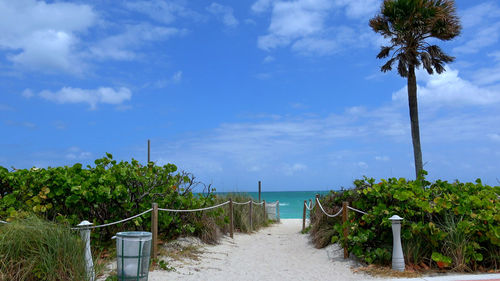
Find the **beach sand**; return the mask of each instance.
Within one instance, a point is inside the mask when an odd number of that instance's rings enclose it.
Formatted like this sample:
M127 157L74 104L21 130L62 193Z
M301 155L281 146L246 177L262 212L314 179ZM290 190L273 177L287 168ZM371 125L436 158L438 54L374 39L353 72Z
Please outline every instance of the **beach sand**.
M198 260L187 259L179 260L167 260L176 270L172 271L157 270L150 272L149 281L172 280L277 280L364 280L373 278L361 273L353 273L350 268L356 264L352 261L343 259L343 250L336 245L332 245L324 249L315 249L309 239L309 235L300 234L302 219L282 219L281 223L270 226L252 234L234 233L234 240L225 236L218 245L199 245L201 252Z

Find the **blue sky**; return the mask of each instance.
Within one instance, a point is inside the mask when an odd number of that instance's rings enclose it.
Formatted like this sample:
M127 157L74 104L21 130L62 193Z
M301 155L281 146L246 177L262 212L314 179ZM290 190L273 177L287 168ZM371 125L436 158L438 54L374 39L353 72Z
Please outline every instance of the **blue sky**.
M368 21L379 9L381 0L326 0L182 1L172 0L132 1L70 1L0 0L0 166L21 168L71 165L77 162L89 164L109 151L117 159L146 161L147 139L152 141L152 160L158 164L173 163L222 191L254 190L259 179L266 190L316 190L351 186L351 181L364 175L377 178L392 177L413 177L413 155L411 143L405 80L393 72L384 74L378 71L383 62L374 58L384 40L368 28ZM442 76L429 76L420 70L417 74L418 81L423 158L431 179L472 181L479 177L489 184L497 184L500 173L500 4L496 1L477 1L459 0L455 2L463 25L462 35L451 42L436 42L457 59Z

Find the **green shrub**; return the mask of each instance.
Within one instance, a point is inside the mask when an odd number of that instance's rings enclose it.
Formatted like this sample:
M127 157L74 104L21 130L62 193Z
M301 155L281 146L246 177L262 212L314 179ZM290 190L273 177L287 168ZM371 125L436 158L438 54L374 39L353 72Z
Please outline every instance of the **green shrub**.
M77 234L69 230L68 226L48 222L32 216L25 219L15 221L11 223L0 226L0 280L23 281L31 281L42 280L46 281L73 280L85 280L84 244Z
M183 209L191 209L214 205L213 194L195 195L191 192L196 183L190 175L185 173L177 173L177 167L172 164L157 166L152 163L143 167L137 160L116 162L109 153L106 157L95 160L95 165L84 168L79 163L72 166L24 169L10 171L0 166L0 218L10 220L23 217L31 213L49 220L63 222L74 226L83 220L89 220L97 225L117 221L134 215L151 208L153 202L157 202L160 208ZM196 233L202 233L201 224L196 224L192 214L161 212L158 223L160 235L167 239L182 235L192 235ZM92 231L92 240L108 241L116 232L126 230L149 230L151 222L150 213L128 222Z
M404 218L401 233L405 258L410 263L419 264L423 262L436 266L446 266L446 261L451 260L449 268L460 271L477 269L478 267L498 269L499 261L500 231L500 205L499 200L500 188L483 185L479 179L474 183L467 183L439 181L431 183L422 178L416 181L392 178L375 183L374 179L365 178L354 182L356 188L340 192L333 192L321 199L322 204L333 213L333 206L341 206L342 201L347 201L355 208L366 211L370 215L363 215L349 211L349 233L347 245L349 251L361 259L369 263L387 264L391 261L392 245L391 222L387 219L394 214ZM316 211L312 219L313 224L311 233L316 240L321 239L324 243L316 243L317 246L325 246L324 241L338 240L345 245L341 235L343 226L339 218L327 219ZM442 256L441 263L435 260ZM333 229L329 232L324 230Z

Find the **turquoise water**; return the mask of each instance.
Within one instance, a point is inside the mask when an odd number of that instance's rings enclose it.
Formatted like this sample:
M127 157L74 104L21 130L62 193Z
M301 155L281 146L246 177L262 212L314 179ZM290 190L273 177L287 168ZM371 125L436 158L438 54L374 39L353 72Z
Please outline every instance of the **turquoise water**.
M316 194L328 194L329 191L294 191L290 192L261 192L261 200L266 200L266 202L274 202L279 200L280 204L280 217L285 219L290 218L296 218L294 219L302 218L303 210L303 202L310 199L314 200ZM258 192L247 192L245 193L253 197L256 202L258 199Z

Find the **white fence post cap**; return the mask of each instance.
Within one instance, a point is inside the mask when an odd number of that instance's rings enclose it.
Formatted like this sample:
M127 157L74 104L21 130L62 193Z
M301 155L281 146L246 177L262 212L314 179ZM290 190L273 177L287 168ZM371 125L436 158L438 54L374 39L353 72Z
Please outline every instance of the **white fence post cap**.
M390 219L389 217L389 220L394 221L401 221L404 219L402 218L397 215L393 215Z
M90 221L85 220L83 221L79 224L76 226L80 227L89 226L94 224L89 222Z

